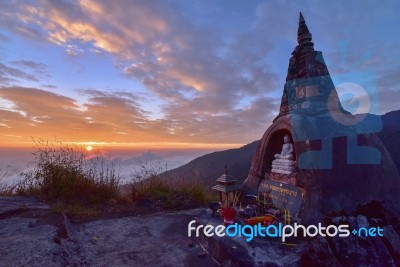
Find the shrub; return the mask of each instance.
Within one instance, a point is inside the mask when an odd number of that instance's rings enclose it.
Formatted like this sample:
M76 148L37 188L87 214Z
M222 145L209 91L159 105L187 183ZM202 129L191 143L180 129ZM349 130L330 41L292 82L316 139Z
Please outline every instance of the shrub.
M195 181L186 181L177 179L169 180L161 178L157 175L152 175L149 177L143 178L139 181L134 181L132 189L134 200L141 200L139 199L149 198L163 201L168 206L176 206L174 207L184 206L186 201L191 203L189 204L205 206L213 199L213 195L210 189Z
M113 166L107 167L104 162L98 157L90 157L85 153L83 149L75 145L65 145L60 142L52 143L42 140L35 141L35 146L33 170L23 173L24 179L17 187L17 194L32 194L37 195L47 200L69 204L98 204L106 202L110 199L118 197L118 189L119 177Z

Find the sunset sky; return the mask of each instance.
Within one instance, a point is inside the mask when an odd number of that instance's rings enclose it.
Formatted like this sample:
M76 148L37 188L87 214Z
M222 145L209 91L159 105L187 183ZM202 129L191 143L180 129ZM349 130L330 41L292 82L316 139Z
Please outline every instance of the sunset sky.
M400 1L394 1L231 1L81 1L0 1L0 147L32 147L31 137L72 142L94 147L133 148L194 148L204 148L218 150L238 146L259 139L277 113L291 52L295 46L299 11L303 12L317 50L322 51L335 84L348 81L339 79L345 74L360 71L375 72L381 114L400 108L400 48Z

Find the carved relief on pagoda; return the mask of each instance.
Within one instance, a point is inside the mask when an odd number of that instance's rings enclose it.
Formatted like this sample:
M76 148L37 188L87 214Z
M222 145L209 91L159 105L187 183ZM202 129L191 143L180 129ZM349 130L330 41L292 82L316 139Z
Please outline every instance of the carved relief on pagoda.
M283 113L285 113L289 111L289 106L286 104L282 104L280 108L280 112Z
M303 98L308 97L318 96L319 94L318 89L318 85L308 85L304 86L299 86L295 88L296 92L296 98L299 99Z

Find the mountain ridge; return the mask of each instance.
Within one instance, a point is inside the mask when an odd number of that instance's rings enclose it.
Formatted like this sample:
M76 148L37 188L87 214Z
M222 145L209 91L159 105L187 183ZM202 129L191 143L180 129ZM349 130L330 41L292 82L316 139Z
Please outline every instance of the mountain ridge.
M223 174L225 165L227 165L229 174L236 178L239 185L246 179L252 161L257 149L260 140L256 140L239 148L213 152L199 157L180 167L161 173L160 177L167 179L197 179L197 181L207 186L212 186L217 178ZM400 170L400 110L397 110L388 112L383 115L373 115L382 117L382 124L383 128L381 132L376 133L392 157L398 170Z

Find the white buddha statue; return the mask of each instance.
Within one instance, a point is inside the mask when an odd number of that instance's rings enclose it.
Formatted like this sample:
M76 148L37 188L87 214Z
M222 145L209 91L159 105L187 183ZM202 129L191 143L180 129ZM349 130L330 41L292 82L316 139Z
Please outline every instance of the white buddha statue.
M295 167L295 162L293 159L293 152L294 152L292 143L290 143L290 139L289 135L286 134L284 137L284 143L282 147L282 150L280 154L274 154L275 160L272 161L272 169L271 171L275 173L287 174L291 174L296 172Z
M284 143L282 147L282 150L280 154L276 154L273 156L277 159L293 159L293 146L290 142L290 138L289 135L286 134L284 137Z

